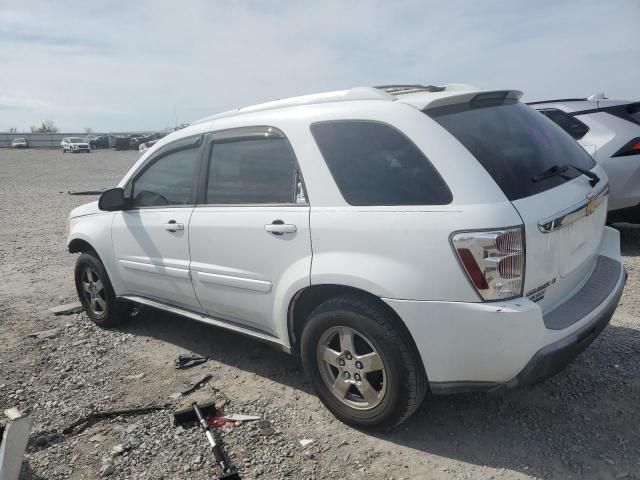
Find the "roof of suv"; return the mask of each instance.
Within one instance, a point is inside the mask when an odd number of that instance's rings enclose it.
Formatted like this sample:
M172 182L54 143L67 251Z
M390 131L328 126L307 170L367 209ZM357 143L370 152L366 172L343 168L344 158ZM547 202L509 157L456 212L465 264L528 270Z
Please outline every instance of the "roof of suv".
M325 103L363 100L396 101L408 104L420 109L431 108L450 103L456 103L468 101L479 93L507 92L507 97L517 99L522 96L522 92L514 90L481 90L473 86L462 84L449 84L444 86L420 85L389 85L374 87L355 87L350 89L326 92L287 98L235 109L203 118L192 124L198 124L247 113L284 108Z
M450 104L463 103L473 100L479 94L500 95L504 98L520 99L523 92L516 90L482 90L470 85L460 84L450 84L442 86L422 85L388 85L376 87L354 87L350 89L326 92L287 98L235 109L206 117L191 123L188 127L173 132L156 143L153 150L177 139L208 131L212 123L220 119L231 119L245 114L274 111L282 109L331 103L336 104L354 101L397 102L422 110Z

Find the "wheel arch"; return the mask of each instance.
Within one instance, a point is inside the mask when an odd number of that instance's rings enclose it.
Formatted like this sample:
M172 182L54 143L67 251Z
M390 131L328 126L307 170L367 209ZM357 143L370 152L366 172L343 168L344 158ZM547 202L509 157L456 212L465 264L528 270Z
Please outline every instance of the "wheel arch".
M333 298L348 295L356 296L368 300L383 309L397 326L402 329L419 359L426 374L426 367L414 339L405 323L395 310L378 296L362 289L346 285L336 284L318 284L308 286L298 291L290 302L287 315L289 339L292 352L299 355L299 341L302 330L311 312L319 305Z
M80 238L75 238L69 242L68 247L69 253L81 253L92 252L99 256L96 250L87 240Z

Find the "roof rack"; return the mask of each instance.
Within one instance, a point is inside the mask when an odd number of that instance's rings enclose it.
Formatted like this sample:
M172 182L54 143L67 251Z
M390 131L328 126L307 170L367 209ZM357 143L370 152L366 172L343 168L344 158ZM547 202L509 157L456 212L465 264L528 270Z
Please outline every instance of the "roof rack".
M194 124L237 115L240 114L298 106L319 104L323 103L349 101L366 100L372 100L395 101L396 99L390 94L374 87L354 87L347 90L334 91L307 95L287 98L249 106L236 109L203 118L191 124Z
M526 102L527 105L534 105L548 103L566 102L573 101L585 101L588 99L586 98L565 98L563 99L559 99L547 100L530 102Z
M425 85L416 84L414 85L386 85L373 87L386 92L393 95L400 95L412 93L423 92L439 92L444 91L446 87L441 86Z

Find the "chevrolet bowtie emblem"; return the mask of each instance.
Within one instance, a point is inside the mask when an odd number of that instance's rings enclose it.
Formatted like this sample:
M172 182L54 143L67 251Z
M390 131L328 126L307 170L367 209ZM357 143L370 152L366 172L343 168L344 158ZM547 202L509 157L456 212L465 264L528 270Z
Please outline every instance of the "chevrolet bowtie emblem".
M585 207L586 215L587 216L591 215L596 209L598 205L597 197L593 197L588 200L588 202Z

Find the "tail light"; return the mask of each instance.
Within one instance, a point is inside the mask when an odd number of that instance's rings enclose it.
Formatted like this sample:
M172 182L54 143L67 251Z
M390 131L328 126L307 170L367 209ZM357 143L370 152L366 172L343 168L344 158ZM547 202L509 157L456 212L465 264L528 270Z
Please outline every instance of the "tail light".
M451 240L453 248L466 274L478 293L484 301L501 300L522 296L524 283L525 257L524 237L522 227L495 230L458 232L452 235Z
M634 155L640 154L640 137L639 137L632 140L625 145L611 157L616 157Z

